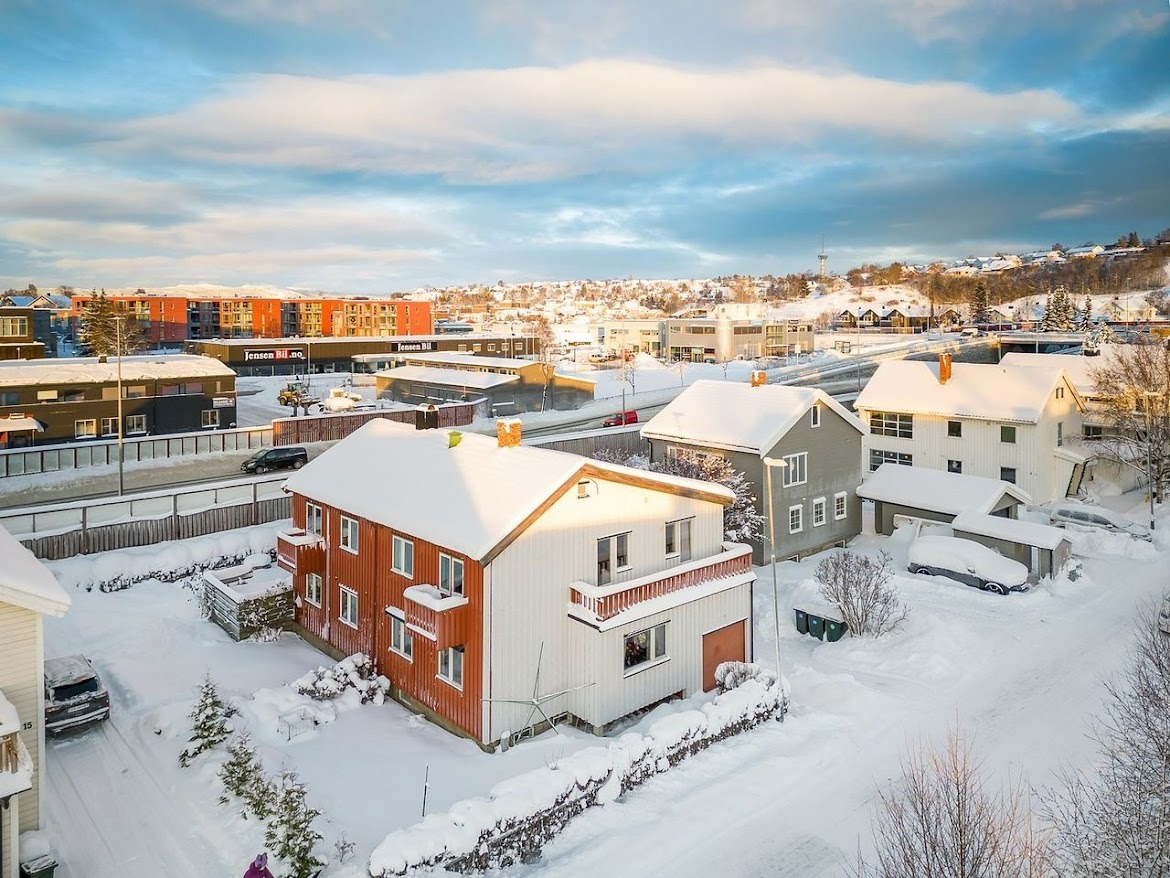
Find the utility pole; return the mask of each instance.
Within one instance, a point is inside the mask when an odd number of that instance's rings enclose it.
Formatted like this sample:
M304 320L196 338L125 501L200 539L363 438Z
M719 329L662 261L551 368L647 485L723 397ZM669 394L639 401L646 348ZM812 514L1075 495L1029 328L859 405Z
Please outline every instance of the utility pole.
M122 364L122 316L115 317L116 337L117 371L117 423L118 473L118 495L122 496L124 492L124 428L123 405Z
M778 590L776 570L776 550L774 512L774 501L772 475L772 468L778 466L786 466L785 462L780 459L765 457L763 461L765 469L767 502L768 506L769 540L770 559L772 582L773 612L775 647L775 657L777 680L776 686L780 686L781 667L780 662L780 630L778 600ZM779 719L783 721L782 711Z

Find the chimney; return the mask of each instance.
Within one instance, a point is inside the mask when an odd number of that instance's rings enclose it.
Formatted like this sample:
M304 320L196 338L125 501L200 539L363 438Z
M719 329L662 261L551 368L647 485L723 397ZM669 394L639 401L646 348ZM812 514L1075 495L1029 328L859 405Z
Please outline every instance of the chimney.
M521 445L522 431L522 423L518 418L497 419L497 428L498 444L499 448L514 447Z
M437 408L433 405L424 404L416 407L415 412L415 430L438 429L438 413Z
M750 386L754 387L766 385L767 373L762 370L752 370L750 374Z
M941 353L939 356L939 374L938 379L940 384L945 384L950 380L952 372L952 356L948 353Z

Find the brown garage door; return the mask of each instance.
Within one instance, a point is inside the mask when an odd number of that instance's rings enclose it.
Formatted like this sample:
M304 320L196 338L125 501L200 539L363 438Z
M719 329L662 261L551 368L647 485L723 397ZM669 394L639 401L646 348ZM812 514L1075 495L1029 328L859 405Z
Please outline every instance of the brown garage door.
M716 686L715 671L719 664L728 661L746 661L746 644L745 629L746 619L703 635L703 688L705 692L713 690Z

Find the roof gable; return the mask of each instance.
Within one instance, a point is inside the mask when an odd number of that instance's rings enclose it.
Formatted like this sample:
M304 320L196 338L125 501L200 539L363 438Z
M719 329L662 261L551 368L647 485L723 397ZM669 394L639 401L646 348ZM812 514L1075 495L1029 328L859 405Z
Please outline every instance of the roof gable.
M49 569L4 528L0 526L0 558L4 559L0 567L0 601L43 614L62 616L71 605L71 598L58 582Z

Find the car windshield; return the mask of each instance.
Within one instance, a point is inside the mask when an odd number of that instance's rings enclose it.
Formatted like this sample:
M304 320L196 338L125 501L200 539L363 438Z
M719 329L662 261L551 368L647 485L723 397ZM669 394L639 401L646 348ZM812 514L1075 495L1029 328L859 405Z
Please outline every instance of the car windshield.
M249 458L247 462L253 462L257 461L261 459L268 453L267 450L262 450L257 452Z
M81 695L100 692L100 687L95 677L76 682L62 685L52 688L52 700L58 702L70 700Z

